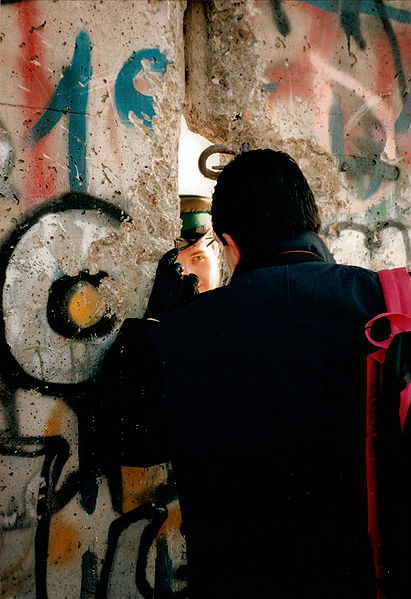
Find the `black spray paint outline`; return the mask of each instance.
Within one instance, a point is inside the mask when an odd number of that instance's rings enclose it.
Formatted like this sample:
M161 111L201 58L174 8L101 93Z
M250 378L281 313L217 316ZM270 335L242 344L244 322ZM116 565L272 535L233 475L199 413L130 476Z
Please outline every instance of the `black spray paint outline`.
M42 470L45 485L39 490L38 509L39 521L35 537L35 557L36 599L47 599L47 558L51 517L65 506L79 491L82 508L90 515L94 512L98 490L96 478L100 473L106 476L114 508L118 513L121 508L121 478L119 469L109 468L95 460L92 449L84 440L90 433L90 406L83 399L89 383L71 385L44 383L25 373L11 354L4 335L3 306L0 306L0 341L6 349L4 361L7 405L8 445L13 447L13 455L18 455L19 435L14 396L18 388L38 390L44 394L62 398L77 416L79 436L79 462L77 470L69 474L59 491L55 491L56 484L69 455L69 445L63 437L39 438L35 441L44 447L45 460ZM115 206L82 193L70 192L34 210L10 234L0 249L0 289L3 290L8 262L19 240L44 215L73 209L94 210L107 213L119 221L132 220L124 212ZM156 507L154 511L150 503L148 513L154 518L144 530L137 555L136 572L136 585L151 597L155 591L147 582L146 571L149 549L156 540L157 534L167 516L167 508ZM87 551L82 557L82 596L97 583L96 556ZM116 527L127 528L127 519L122 516L110 524L111 537L115 536ZM104 564L99 588L104 588L104 577L110 576L110 542L108 552L108 564ZM185 590L170 594L162 591L161 598L181 599L187 595ZM142 515L132 514L131 518L142 519ZM93 580L88 581L90 570L94 576ZM29 438L24 438L24 443L28 442ZM161 497L162 501L168 498Z
M46 395L52 395L58 397L64 397L68 390L74 384L55 383L40 380L26 373L14 357L6 340L5 333L4 313L2 300L8 264L14 250L23 235L45 215L75 210L100 212L109 216L118 222L131 221L130 217L121 209L115 205L87 194L79 192L68 192L34 210L25 217L8 236L3 243L0 249L0 349L2 355L3 364L2 373L6 382L14 388L18 387L28 390L36 390ZM81 383L75 385L77 389L81 388Z
M135 576L136 588L145 599L184 599L188 597L186 588L179 591L159 591L152 588L147 579L147 567L149 551L157 539L158 533L168 516L168 508L148 502L124 514L112 522L109 528L106 553L96 593L96 599L106 599L112 570L118 545L122 534L130 525L143 520L149 520L141 535L137 553Z
M378 249L382 246L382 241L376 239L376 234L388 228L393 228L398 230L402 234L407 262L411 261L411 249L407 226L393 219L385 219L384 221L380 221L373 227L358 223L353 222L349 220L333 223L331 223L324 227L323 232L324 236L332 238L336 236L331 233L331 229L337 227L339 232L346 230L350 230L360 232L364 235L364 246L372 252Z
M18 205L20 201L18 197L15 189L9 182L9 178L15 165L15 150L10 133L9 133L0 120L0 144L4 149L4 153L0 160L0 200L10 204Z
M51 517L61 508L63 504L67 504L77 491L71 480L56 493L55 489L63 468L67 461L70 453L69 443L60 436L46 437L20 437L16 439L9 436L3 436L0 440L0 455L9 455L15 457L27 457L31 458L45 456L40 475L42 481L39 486L37 501L37 524L34 543L34 564L36 599L47 599L47 568L49 537Z

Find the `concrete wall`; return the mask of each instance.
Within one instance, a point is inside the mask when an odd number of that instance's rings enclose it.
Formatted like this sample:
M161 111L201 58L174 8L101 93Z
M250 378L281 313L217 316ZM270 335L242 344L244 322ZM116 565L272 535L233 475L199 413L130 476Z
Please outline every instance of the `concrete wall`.
M2 3L0 41L0 169L1 300L0 523L3 538L0 547L1 594L5 597L71 598L102 597L124 598L185 597L184 542L180 532L180 515L172 475L167 464L151 469L121 468L116 472L90 469L89 415L79 385L93 374L126 315L143 315L157 259L170 246L178 231L177 154L180 120L183 109L190 128L214 142L225 142L238 152L243 147L272 147L290 152L303 167L322 209L324 234L339 260L374 267L411 264L409 229L410 151L410 30L411 4L408 0L362 1L226 0L188 1L172 0L35 0ZM81 339L72 332L81 328Z
M240 0L231 2L212 0L208 3L190 2L186 17L186 58L188 66L186 119L189 127L215 141L226 142L238 151L245 142L251 147L271 147L288 151L302 167L321 206L324 223L323 231L338 260L374 268L411 264L409 229L410 211L411 140L409 127L411 118L410 79L411 64L410 37L411 3L407 0L376 2L365 0L312 0Z
M0 551L1 593L3 597L93 597L99 580L103 596L123 598L149 597L154 586L158 592L181 591L186 583L179 573L184 548L179 529L179 512L167 464L150 470L125 468L109 473L88 471L89 431L86 398L78 394L78 385L92 375L126 315L143 315L157 259L170 247L179 229L178 209L177 153L184 88L183 17L185 2L149 0L83 1L47 1L1 3L0 127L1 193L0 200L2 251L0 262L2 295L1 332L2 336L0 438L0 525L2 532ZM70 328L70 322L82 327L81 339ZM67 197L67 192L87 194ZM106 305L112 311L103 317Z

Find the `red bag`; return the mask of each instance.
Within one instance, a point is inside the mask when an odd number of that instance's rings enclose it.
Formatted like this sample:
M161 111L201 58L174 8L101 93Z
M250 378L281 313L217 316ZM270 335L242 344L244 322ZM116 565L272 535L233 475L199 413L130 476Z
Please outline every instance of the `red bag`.
M368 532L373 551L378 599L404 598L411 597L410 582L411 563L409 559L411 554L410 497L410 445L409 440L411 429L411 381L401 381L401 387L396 391L387 387L384 368L387 368L387 355L394 346L399 347L399 336L404 335L409 348L411 325L411 278L405 268L379 271L378 276L383 289L387 312L378 315L366 324L366 337L378 349L367 357L367 416L366 449L368 510ZM374 333L383 320L390 325L389 337L376 341ZM404 353L395 358L397 363L403 359Z

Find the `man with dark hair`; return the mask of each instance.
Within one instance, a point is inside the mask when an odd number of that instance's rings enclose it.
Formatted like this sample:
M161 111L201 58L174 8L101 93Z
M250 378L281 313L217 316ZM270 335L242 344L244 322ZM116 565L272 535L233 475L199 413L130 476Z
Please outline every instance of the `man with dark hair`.
M218 179L213 196L213 207L212 214L214 231L223 239L228 223L232 236L241 247L243 253L249 257L265 255L269 249L303 231L319 232L321 225L317 207L311 190L303 174L296 163L289 155L267 149L250 152L240 155L225 167Z
M224 244L226 260L233 273L230 285L203 294L167 316L158 325L145 356L151 366L144 392L138 398L131 380L123 379L121 388L123 420L127 422L127 434L122 436L127 459L145 465L167 457L173 460L187 543L189 599L371 599L376 597L372 552L367 534L367 504L365 455L366 407L365 403L366 355L371 350L364 336L364 323L385 309L383 295L375 273L356 267L337 265L319 235L320 221L314 199L303 173L288 155L270 150L256 150L236 157L220 174L215 189L212 209L213 227ZM122 365L123 373L134 362L131 349ZM145 413L145 425L136 429L137 411ZM207 385L202 384L201 375L207 376ZM153 447L151 434L159 440Z

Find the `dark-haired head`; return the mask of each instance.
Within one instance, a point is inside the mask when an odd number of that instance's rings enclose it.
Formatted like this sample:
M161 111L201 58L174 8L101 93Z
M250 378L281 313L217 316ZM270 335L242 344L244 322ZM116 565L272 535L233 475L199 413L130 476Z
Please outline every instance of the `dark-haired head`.
M295 161L286 153L266 149L252 151L236 156L222 171L218 178L213 195L212 218L214 231L225 244L223 233L229 234L239 246L242 256L256 256L302 232L309 231L319 233L321 223L314 197L306 179Z

